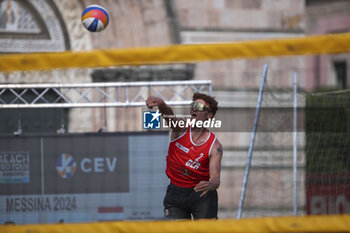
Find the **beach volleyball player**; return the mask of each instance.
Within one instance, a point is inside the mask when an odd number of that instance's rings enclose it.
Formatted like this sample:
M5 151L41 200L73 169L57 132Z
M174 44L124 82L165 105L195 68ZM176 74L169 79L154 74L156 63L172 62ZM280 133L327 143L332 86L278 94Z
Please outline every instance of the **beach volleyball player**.
M168 154L166 158L166 174L170 180L164 200L164 213L167 218L174 219L208 219L217 218L218 206L218 200L217 189L220 184L221 161L223 152L222 146L213 133L209 129L195 125L191 125L188 127L181 127L177 124L173 123L185 120L184 119L176 118L172 109L161 98L150 96L146 101L146 105L150 108L157 107L162 114L164 120L168 122L172 129L171 134L171 140L169 144ZM190 111L191 120L200 121L205 121L214 117L218 109L218 102L212 97L208 95L200 93L194 93Z

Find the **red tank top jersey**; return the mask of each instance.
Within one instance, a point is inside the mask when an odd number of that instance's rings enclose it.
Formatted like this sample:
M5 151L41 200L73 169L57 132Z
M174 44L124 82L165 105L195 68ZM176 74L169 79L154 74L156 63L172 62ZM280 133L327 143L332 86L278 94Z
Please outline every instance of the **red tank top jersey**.
M208 181L209 179L209 156L214 143L216 139L216 136L210 132L206 141L199 145L197 145L192 142L191 131L189 127L186 132L181 136L177 138L170 142L169 147L167 159L166 173L170 180L174 185L179 186L185 188L191 188L197 185L201 180Z

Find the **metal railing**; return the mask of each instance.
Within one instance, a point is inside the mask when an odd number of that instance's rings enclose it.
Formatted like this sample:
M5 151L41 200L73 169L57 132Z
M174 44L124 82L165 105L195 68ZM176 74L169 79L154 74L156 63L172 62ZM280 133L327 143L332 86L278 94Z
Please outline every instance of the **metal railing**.
M192 81L164 81L142 82L115 82L93 83L67 84L0 84L0 108L83 108L106 107L135 107L144 106L146 98L150 95L157 96L163 98L168 105L188 105L193 97L187 93L202 92L212 94L211 80L200 80Z

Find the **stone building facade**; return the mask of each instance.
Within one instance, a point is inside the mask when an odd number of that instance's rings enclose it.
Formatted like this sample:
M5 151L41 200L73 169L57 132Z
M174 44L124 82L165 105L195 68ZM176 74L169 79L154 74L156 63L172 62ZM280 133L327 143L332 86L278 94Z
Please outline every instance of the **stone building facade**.
M349 31L349 3L345 1L331 1L335 3L323 3L329 1L285 0L147 0L29 0L25 1L11 0L1 0L0 5L0 53L18 53L76 51L99 49L144 47L177 44L228 42L304 36L306 34L316 34ZM235 217L242 185L246 154L249 145L252 118L237 117L238 110L244 108L253 109L256 105L257 95L264 63L269 65L268 78L269 90L280 90L290 96L293 72L297 72L299 90L311 90L323 85L329 86L344 85L343 79L337 76L336 66L346 70L349 66L349 55L334 55L332 56L311 56L274 57L203 62L192 64L179 64L172 66L114 67L106 69L77 69L24 72L0 73L0 83L77 83L100 82L170 80L180 79L212 80L214 95L220 103L221 111L217 116L228 121L228 129L234 128L237 123L248 126L243 129L224 132L216 132L219 139L224 145L222 184L219 191L221 217ZM247 216L258 215L291 214L293 199L291 188L291 168L290 153L293 145L291 135L280 132L278 136L264 133L258 135L257 145L249 189L247 200ZM70 109L67 113L66 127L68 132L96 132L101 129L111 132L136 131L142 130L141 108L97 108L95 109ZM80 15L84 8L91 4L99 4L108 9L110 16L110 23L107 29L99 33L90 33L83 28L80 21ZM303 172L301 168L299 182L299 205L302 210L304 203ZM298 162L302 169L304 162L304 156L302 151ZM298 147L303 148L303 134L299 135ZM279 107L282 103L277 99L269 103ZM346 75L345 87L349 87L349 74ZM7 19L11 14L17 16L15 21ZM158 73L157 77L144 73ZM321 71L316 71L314 67L322 67ZM281 155L288 153L282 161ZM266 180L274 180L271 184ZM260 197L266 195L266 200Z
M306 30L307 34L314 35L333 33L344 33L350 31L350 13L349 15L350 3L347 1L340 0L332 1L318 1L306 0L306 26L307 24ZM350 58L349 54L337 54L335 55L321 55L308 57L307 66L312 68L308 70L306 80L307 80L306 87L310 90L318 88L335 88L346 89L350 87L350 75L348 71L350 68Z

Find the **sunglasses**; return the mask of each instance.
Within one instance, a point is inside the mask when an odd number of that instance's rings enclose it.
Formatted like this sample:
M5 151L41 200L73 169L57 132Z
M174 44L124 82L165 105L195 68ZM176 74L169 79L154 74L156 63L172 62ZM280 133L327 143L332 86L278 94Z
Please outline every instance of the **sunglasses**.
M190 104L192 110L196 108L198 112L199 111L202 112L206 111L210 112L210 109L206 107L205 106L204 104L197 102L192 102L191 105Z

